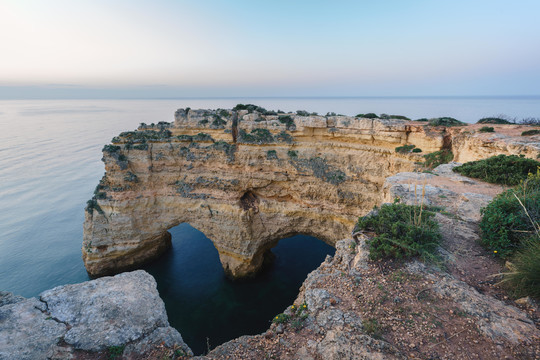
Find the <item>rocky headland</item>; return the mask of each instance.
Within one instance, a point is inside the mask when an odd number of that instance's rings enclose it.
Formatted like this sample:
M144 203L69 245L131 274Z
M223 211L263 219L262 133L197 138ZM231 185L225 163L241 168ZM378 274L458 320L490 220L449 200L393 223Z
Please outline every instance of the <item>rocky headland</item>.
M478 244L480 209L505 188L464 177L452 172L453 162L423 173L424 154L450 150L457 161L477 160L500 154L518 154L535 159L540 156L540 137L520 137L515 125L497 125L497 134L478 133L477 125L449 128L396 119L372 119L352 117L262 113L258 111L204 110L179 109L173 123L143 124L136 130L120 134L102 151L106 172L87 207L84 227L83 258L89 274L100 276L131 269L160 255L170 247L169 228L186 221L212 239L224 268L231 277L251 276L260 268L267 251L283 237L299 233L313 235L337 248L334 257L328 257L305 281L295 302L276 317L266 333L234 339L197 358L214 359L393 359L412 358L435 359L532 359L540 357L539 305L528 299L512 300L496 284L503 265ZM112 357L130 359L176 359L194 356L177 331L170 327L153 278L141 270L45 291L37 298L26 299L5 293L0 294L0 359L103 359ZM373 234L354 230L357 219L383 203L393 202L396 197L409 204L425 203L435 209L443 237L439 250L443 264L431 265L416 261L369 261L366 242ZM400 145L413 145L421 151L401 153L394 150Z
M142 124L137 130L122 133L104 148L103 156L106 172L87 208L84 226L83 257L87 271L94 276L108 275L133 268L158 256L170 247L170 235L167 230L185 221L202 232L214 243L225 271L234 278L253 275L262 266L265 255L281 238L300 233L315 236L331 245L349 234L358 217L364 215L381 202L382 189L386 178L401 172L413 171L424 160L423 155L444 149L451 150L456 159L477 159L498 154L521 154L536 158L540 152L540 147L535 139L516 139L500 134L486 136L467 127L453 128L427 126L421 123L395 119L374 119L343 116L298 115L294 113L270 115L254 110L204 110L178 109L174 123ZM394 148L406 144L414 145L421 152L397 153Z

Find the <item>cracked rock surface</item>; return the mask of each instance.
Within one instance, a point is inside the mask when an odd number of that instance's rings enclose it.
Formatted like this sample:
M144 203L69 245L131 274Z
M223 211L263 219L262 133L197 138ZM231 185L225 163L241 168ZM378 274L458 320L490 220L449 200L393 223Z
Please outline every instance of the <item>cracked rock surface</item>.
M140 354L151 350L164 342L166 346L180 348L186 353L191 353L178 332L169 326L164 305L158 294L155 280L146 272L140 270L77 284L61 286L41 293L39 298L21 299L17 302L0 307L0 359L45 359L58 356L60 352L63 358L71 358L73 351L82 350L93 352L103 351L112 346L124 346Z

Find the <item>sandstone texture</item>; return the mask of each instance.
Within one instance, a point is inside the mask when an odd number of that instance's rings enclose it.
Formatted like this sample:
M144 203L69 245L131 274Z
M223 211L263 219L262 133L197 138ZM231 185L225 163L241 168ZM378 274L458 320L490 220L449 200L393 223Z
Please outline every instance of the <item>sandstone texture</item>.
M397 154L394 149L399 145L412 143L428 152L441 149L448 141L445 129L426 129L402 120L365 119L343 116L299 116L295 114L265 115L256 111L206 110L181 109L176 112L174 124L162 123L152 126L142 124L137 131L121 133L103 152L106 172L88 206L84 225L83 256L86 268L90 274L98 276L132 268L158 256L171 245L167 230L186 221L212 240L219 253L224 268L231 277L249 276L259 269L266 253L281 238L301 233L315 236L332 245L349 234L357 218L380 202L380 191L386 177L404 171L412 171L423 158L421 154Z
M125 355L135 352L139 356L160 347L164 341L166 347L180 349L187 354L192 353L177 331L169 326L164 305L157 292L155 280L146 272L140 270L111 277L106 277L78 284L61 286L41 293L39 298L22 299L0 306L0 359L60 359L79 358L82 351L89 353L105 352L112 347L125 347Z

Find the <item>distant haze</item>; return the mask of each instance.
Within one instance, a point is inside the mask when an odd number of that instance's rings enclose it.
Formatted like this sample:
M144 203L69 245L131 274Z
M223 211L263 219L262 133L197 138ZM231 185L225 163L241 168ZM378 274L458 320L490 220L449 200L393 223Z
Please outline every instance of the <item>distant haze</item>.
M67 98L80 97L115 98L233 96L375 96L540 95L540 0L445 1L413 0L360 1L222 0L191 1L174 0L0 0L0 98Z

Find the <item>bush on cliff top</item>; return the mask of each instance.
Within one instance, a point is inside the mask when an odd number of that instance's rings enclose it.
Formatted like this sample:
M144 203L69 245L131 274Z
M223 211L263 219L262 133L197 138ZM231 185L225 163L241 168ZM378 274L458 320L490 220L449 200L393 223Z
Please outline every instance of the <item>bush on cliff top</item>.
M487 118L483 118L477 121L478 124L511 124L511 122L507 120L500 118L493 117L489 117Z
M540 223L540 170L534 174L530 174L525 181L515 188L506 191L496 196L482 211L482 219L480 223L480 227L482 231L482 244L489 249L493 251L495 255L502 257L506 257L510 255L517 249L521 247L523 242L535 234L535 224Z
M388 258L402 258L419 257L423 260L431 260L436 259L436 250L441 237L438 224L433 218L435 214L425 209L425 206L415 206L403 204L395 202L394 204L384 204L380 208L376 208L373 213L359 219L355 229L359 229L372 231L376 234L372 239L368 241L371 259Z
M428 124L432 126L443 126L447 127L460 126L464 126L468 124L451 117L440 117L438 118L433 118L429 120L428 119Z
M469 162L457 167L452 170L466 176L479 179L487 182L508 185L516 185L527 178L529 173L536 173L538 167L540 166L540 162L515 155L498 155L487 159Z

